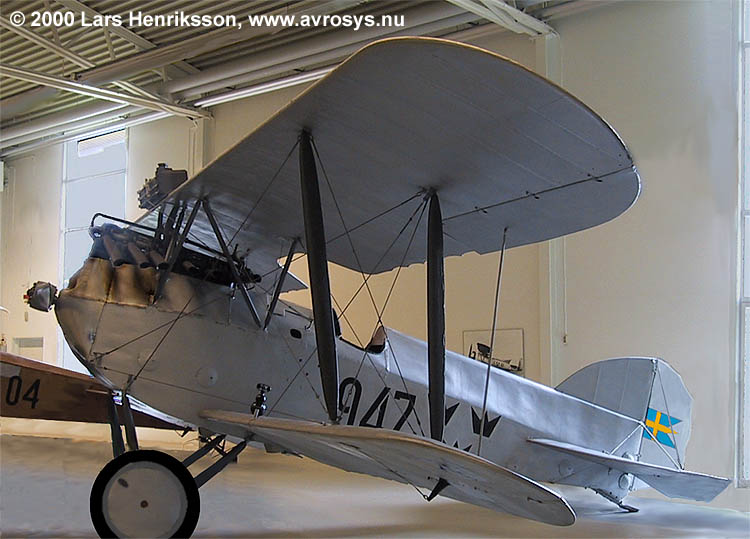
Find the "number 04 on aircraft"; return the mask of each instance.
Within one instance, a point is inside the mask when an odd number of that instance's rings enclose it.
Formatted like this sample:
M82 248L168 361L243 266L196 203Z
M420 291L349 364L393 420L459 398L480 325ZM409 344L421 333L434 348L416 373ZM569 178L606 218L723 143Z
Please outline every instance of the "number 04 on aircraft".
M195 528L199 513L199 488L251 443L276 451L305 456L342 469L413 484L430 500L439 495L555 525L572 525L576 513L548 483L588 487L628 511L623 501L630 491L646 484L668 496L709 501L726 487L728 480L683 470L692 403L679 375L664 361L653 358L621 358L594 363L552 388L445 350L444 257L471 252L501 252L497 283L484 283L499 294L504 250L554 238L602 224L625 212L637 199L641 184L628 149L605 120L567 92L510 60L472 46L430 38L394 38L367 45L191 179L162 165L140 193L142 207L151 210L135 224L94 216L91 253L60 295L44 282L29 291L29 303L45 310L53 307L68 344L89 372L124 399L149 407L159 417L198 428L211 441L182 462L156 451L138 451L134 428L126 423L129 451L121 452L100 472L91 492L92 521L101 536L188 536ZM331 297L328 262L362 273L361 293L369 293L368 276L426 261L428 338L426 343L378 324L370 341L349 342L340 336L348 305ZM187 469L225 439L237 444L195 478ZM310 286L312 311L283 301L282 293ZM288 271L293 259L305 256L311 281L306 285Z

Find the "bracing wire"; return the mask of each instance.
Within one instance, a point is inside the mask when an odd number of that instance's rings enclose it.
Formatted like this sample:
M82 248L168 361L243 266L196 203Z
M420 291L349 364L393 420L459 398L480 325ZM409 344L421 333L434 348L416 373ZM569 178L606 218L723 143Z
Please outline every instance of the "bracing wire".
M351 248L360 273L378 319L378 325L382 325L382 312L384 312L385 304L381 312L378 307L364 271L359 257L353 241L351 237L351 233L347 226L324 165L321 158L316 144L313 138L312 145L322 172L325 179L333 201L342 224L346 236ZM405 261L419 225L419 221L413 232L392 285L386 301L386 305L400 272L402 266ZM396 355L392 346L390 346L391 352L394 358L394 362L397 368L404 390L408 392L408 388L404 378ZM415 416L422 431L422 429L418 414L415 409ZM423 208L420 217L420 222L424 211L425 203L423 200ZM358 341L360 340L355 331L354 333ZM386 332L386 340L390 343L389 339Z
M283 169L299 143L297 139L287 154L285 158L272 177L266 185L258 198L254 203L250 210L227 243L228 247L232 243L238 234L248 221L264 197Z
M497 316L499 304L503 266L506 248L507 233L508 229L507 227L503 230L502 245L498 269L495 294L493 305L493 315L490 340L490 348L486 374L483 397L482 412L480 418L480 423L479 436L477 450L477 455L481 457L481 451L482 439L484 435L485 418L487 407L487 403L489 388L490 373L495 341L495 334L497 323Z
M194 289L187 301L182 308L178 315L171 323L152 351L134 376L130 378L123 392L123 393L127 393L154 356L160 347L174 328L176 324L182 317L185 311L196 295L206 282L208 278L215 269L216 263L215 261L212 270L207 271L204 277ZM228 263L232 263L230 260Z

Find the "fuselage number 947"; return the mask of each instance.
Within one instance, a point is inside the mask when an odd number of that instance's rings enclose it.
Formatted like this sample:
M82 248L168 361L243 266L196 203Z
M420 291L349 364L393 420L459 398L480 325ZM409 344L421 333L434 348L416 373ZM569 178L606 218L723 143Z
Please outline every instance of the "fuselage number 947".
M340 411L347 416L347 425L354 425L358 410L362 392L362 386L358 379L350 377L341 381L339 392ZM382 428L391 389L385 386L372 403L359 421L359 426ZM416 395L396 390L394 394L394 401L406 401L404 406L399 406L401 414L392 430L400 430L414 411Z

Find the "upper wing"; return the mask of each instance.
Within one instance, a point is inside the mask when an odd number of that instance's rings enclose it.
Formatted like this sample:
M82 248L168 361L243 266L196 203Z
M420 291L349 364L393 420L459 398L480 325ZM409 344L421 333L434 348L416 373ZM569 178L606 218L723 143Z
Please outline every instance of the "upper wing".
M309 422L251 416L239 413L210 410L202 413L203 417L227 424L244 426L261 441L269 442L335 467L432 489L440 477L450 484L440 494L462 501L555 525L571 525L575 520L575 514L563 498L547 488L527 478L484 459L423 437L384 429L336 425L325 425Z
M636 476L666 496L709 502L725 489L731 480L714 476L670 468L627 459L571 444L545 439L529 439L530 442L593 462Z
M207 196L228 237L236 234L240 252L250 248L252 259L276 262L293 237L304 238L297 156L294 147L302 129L310 131L319 154L320 186L330 261L370 274L426 260L425 230L418 230L409 249L411 232L401 233L423 200L419 193L435 188L443 210L446 256L474 251L484 253L500 250L503 228L508 227L507 247L537 242L582 230L606 222L626 210L638 196L640 185L631 157L619 137L598 115L562 89L512 61L472 46L430 38L391 38L363 48L170 195L169 201ZM208 221L200 214L192 230L205 242L216 246ZM357 252L353 254L347 231ZM153 214L144 220L153 224Z
M36 361L5 353L0 353L0 394L4 399L0 409L3 417L7 417L101 423L108 423L109 389L90 376ZM171 429L180 427L133 409L133 418L136 426Z

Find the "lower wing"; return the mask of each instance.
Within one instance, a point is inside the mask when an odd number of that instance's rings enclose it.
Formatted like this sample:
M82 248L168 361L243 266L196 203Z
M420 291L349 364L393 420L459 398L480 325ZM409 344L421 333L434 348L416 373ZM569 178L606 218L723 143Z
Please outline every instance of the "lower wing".
M420 436L384 429L324 424L302 421L253 416L234 412L207 410L200 415L218 423L243 426L255 439L280 446L290 451L345 470L393 480L429 489L446 497L554 525L572 525L576 515L565 500L556 493L528 478L479 457Z

